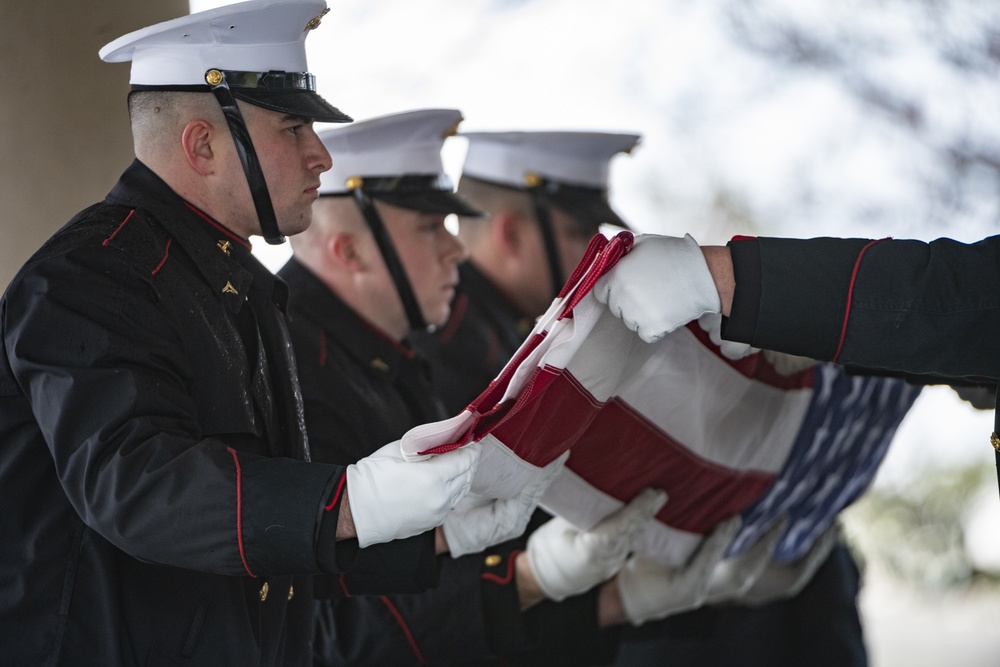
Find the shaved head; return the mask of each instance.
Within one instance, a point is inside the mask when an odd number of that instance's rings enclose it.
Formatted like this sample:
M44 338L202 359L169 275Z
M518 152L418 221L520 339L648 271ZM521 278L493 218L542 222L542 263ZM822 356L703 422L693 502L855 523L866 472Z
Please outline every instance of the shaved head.
M180 149L181 132L191 119L202 118L221 128L227 127L221 108L214 97L206 93L159 91L134 91L128 97L130 119L136 157L148 165L154 163Z
M313 222L307 229L300 233L289 237L288 241L294 253L302 263L313 268L320 265L323 248L329 239L336 234L346 232L357 234L365 234L370 233L354 200L348 196L322 196L313 205Z
M460 217L459 235L469 248L478 244L490 222L490 214L507 211L529 220L534 219L534 209L530 196L526 192L511 188L497 185L471 177L464 176L460 179L457 193L474 207L488 214L484 218Z

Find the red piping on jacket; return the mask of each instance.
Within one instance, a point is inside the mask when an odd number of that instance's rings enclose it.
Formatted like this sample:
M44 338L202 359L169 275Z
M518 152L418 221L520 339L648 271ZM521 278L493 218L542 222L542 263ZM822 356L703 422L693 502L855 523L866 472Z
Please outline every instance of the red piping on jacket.
M207 214L185 200L184 205L190 210L197 215L214 228L246 248L251 249L252 247L250 243L224 226L213 219Z
M346 473L341 476L341 478L333 495L332 499L328 505L324 507L324 511L330 511L337 503L340 497L346 482Z
M424 665L426 662L408 626L400 613L392 603L386 596L380 596L381 601L383 602L400 626L417 660L417 664Z
M851 277L848 291L847 302L844 315L840 337L836 352L830 361L837 361L841 353L846 336L846 332L852 304L853 293L862 258L869 248L876 244L889 239L885 239L873 240L864 246L859 253L854 266Z
M169 237L167 241L163 257L154 269L152 270L151 275L156 275L164 265L168 257L170 249L172 242L172 237Z
M232 456L234 461L236 472L236 497L237 519L237 531L239 550L240 556L245 569L250 576L256 578L256 576L251 570L246 559L243 541L242 527L241 484L241 469L236 450L227 446L227 450Z
M123 221L110 236L103 241L102 246L103 247L107 246L110 241L117 235L126 224L130 221L137 209L132 209Z
M469 302L468 296L464 293L460 293L454 300L452 304L452 312L446 325L439 335L440 340L444 343L450 343L454 337L459 326L464 318Z
M491 573L483 573L480 578L502 585L507 585L512 581L514 573L514 568L516 556L521 553L521 550L515 550L510 553L508 557L508 570L505 578Z

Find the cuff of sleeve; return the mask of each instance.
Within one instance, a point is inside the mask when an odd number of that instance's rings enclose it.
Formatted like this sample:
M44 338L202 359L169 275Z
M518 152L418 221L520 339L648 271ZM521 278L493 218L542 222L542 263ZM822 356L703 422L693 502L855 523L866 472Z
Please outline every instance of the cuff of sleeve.
M240 538L241 556L245 554L244 566L251 574L264 575L275 573L290 574L316 574L320 569L320 546L317 541L323 531L318 514L331 497L331 491L344 470L338 466L290 459L260 457L230 450L233 457L237 488L236 531ZM335 520L332 530L336 532Z
M338 544L336 534L346 478L346 471L332 479L326 496L329 500L320 508L317 523L316 551L318 564L323 573L339 573L347 571L353 563L357 550L357 540L344 540Z
M525 650L529 644L522 621L519 596L515 578L514 567L515 558L521 551L522 543L515 541L489 549L481 555L482 563L480 576L485 635L487 643L493 653L497 655L508 656Z
M751 344L756 330L761 292L760 250L758 240L751 238L741 238L732 240L728 245L731 254L736 285L731 310L729 317L723 318L721 332L724 339Z
M345 595L370 595L418 593L437 586L439 579L439 567L434 544L434 530L413 537L377 544L362 549L357 547L357 540L344 540L338 544L338 562L354 550L350 569L340 577L340 584Z
M620 628L601 629L598 624L598 593L601 587L596 587L587 593L569 598L561 602L544 601L524 612L524 622L531 642L534 646L539 659L538 664L555 665L608 664L614 661L620 642Z

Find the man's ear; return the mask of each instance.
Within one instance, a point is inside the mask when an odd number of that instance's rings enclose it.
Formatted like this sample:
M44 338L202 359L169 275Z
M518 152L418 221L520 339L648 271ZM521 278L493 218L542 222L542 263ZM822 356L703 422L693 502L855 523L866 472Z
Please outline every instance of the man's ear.
M182 149L189 164L201 175L207 175L215 172L216 168L215 161L218 152L213 148L213 142L219 140L222 136L211 123L205 120L196 119L189 122L184 128L182 134Z
M493 248L499 251L506 257L517 256L522 253L526 242L524 221L517 213L510 211L503 211L492 216L489 222L489 231Z
M358 236L350 231L338 231L330 236L326 241L324 250L332 262L351 273L363 272L368 266Z

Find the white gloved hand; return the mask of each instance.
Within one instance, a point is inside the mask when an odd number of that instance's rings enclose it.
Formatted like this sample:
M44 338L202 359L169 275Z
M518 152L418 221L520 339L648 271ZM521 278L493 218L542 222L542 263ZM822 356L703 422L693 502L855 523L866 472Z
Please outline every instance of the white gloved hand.
M746 551L738 556L721 560L711 572L706 599L706 603L711 604L732 601L740 601L769 568L775 547L785 532L787 525L787 518L783 517L770 528Z
M582 593L613 576L623 567L635 541L645 528L648 522L667 501L667 493L646 488L629 503L605 518L588 531L582 531L560 517L553 518L529 536L526 550L532 574L540 588L547 598L557 601Z
M631 250L597 281L593 290L596 300L607 305L610 311L647 342L653 342L704 314L721 312L721 304L718 292L700 246L690 234L680 238L646 234L637 236Z
M481 551L488 547L517 537L523 533L542 495L556 476L561 472L570 452L564 452L560 457L544 467L539 469L518 494L510 498L497 499L470 494L445 518L442 527L451 555L456 557Z
M440 525L449 513L468 492L481 456L481 447L475 443L443 454L412 462L404 460L399 441L394 441L347 468L347 485L350 507L359 543L361 547L417 535Z
M638 556L631 557L616 579L619 593L628 619L635 625L702 606L707 598L711 573L719 562L741 526L741 518L737 515L719 524L683 566L672 567Z
M797 561L786 564L771 563L757 578L753 585L741 595L738 601L748 605L758 605L795 596L812 580L818 570L827 559L832 549L841 536L839 526L835 525L827 529L814 544L808 553Z
M720 352L729 359L738 360L756 353L760 350L748 344L723 339L721 335L721 329L722 317L721 313L706 313L698 319L699 326L708 334L711 341L720 348Z

